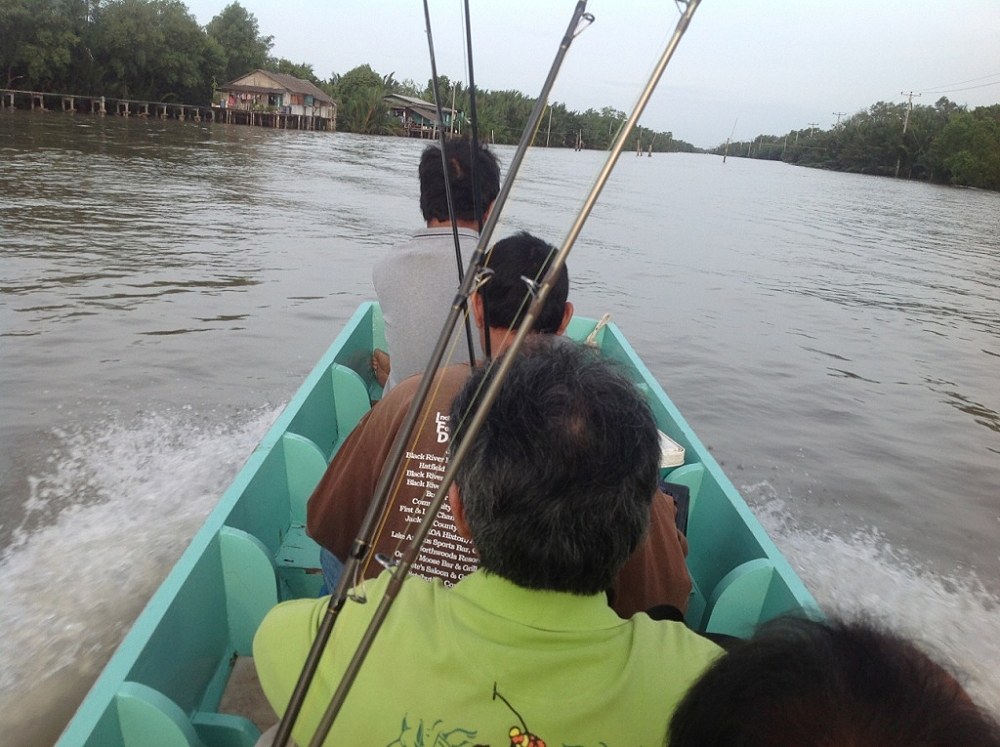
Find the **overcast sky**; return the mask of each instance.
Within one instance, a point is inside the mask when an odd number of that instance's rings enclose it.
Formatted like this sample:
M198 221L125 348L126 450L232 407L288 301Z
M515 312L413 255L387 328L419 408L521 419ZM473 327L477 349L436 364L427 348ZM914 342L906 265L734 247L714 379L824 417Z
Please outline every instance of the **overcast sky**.
M914 104L932 104L943 95L970 107L1000 103L1000 0L963 0L959 2L915 0L703 0L641 123L704 148L723 143L731 134L737 140L809 127L830 128L840 112L850 115L879 101L904 102L908 91L922 94ZM274 36L273 55L311 64L322 80L367 62L378 72L426 84L430 70L422 0L240 0L258 19L262 34ZM678 11L671 0L590 0L587 8L597 19L573 44L551 98L577 111L607 106L629 110L676 23ZM477 88L514 89L533 97L539 92L574 8L576 0L471 0L474 66ZM439 74L467 81L460 0L430 0L432 30ZM187 0L188 8L204 26L229 0Z

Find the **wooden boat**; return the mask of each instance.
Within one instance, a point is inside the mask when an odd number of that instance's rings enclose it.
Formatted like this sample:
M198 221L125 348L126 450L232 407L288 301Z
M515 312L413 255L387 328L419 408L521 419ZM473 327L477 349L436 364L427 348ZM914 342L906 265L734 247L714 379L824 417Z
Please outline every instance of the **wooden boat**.
M251 640L264 614L280 600L318 594L322 583L318 565L318 547L304 532L306 501L338 446L382 391L369 371L372 349L385 346L379 305L366 302L356 312L251 455L110 660L58 742L64 746L200 745L232 747L255 744L260 730L244 715L228 712L222 697L236 665L251 655ZM725 475L614 324L600 326L592 319L574 318L566 334L579 341L591 336L604 356L621 362L647 394L660 429L684 449L684 464L664 471L670 481L689 487L689 569L695 585L686 621L698 631L744 636L758 623L789 612L819 615L817 604Z

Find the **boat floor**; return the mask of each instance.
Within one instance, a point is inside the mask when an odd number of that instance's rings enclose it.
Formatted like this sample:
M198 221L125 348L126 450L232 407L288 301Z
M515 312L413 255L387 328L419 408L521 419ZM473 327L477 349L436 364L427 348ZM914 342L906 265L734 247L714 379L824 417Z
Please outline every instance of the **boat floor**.
M218 712L241 716L251 721L262 733L277 723L278 718L263 693L252 657L238 657L219 705Z

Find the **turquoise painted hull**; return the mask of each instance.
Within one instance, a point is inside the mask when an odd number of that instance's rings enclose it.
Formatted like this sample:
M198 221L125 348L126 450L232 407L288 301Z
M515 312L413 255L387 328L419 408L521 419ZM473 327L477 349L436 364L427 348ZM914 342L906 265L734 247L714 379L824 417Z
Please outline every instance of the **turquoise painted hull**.
M359 308L249 458L112 657L60 739L60 746L90 745L94 747L198 745L228 747L252 746L260 735L256 727L242 716L219 713L219 703L237 658L251 655L252 637L265 612L280 600L319 594L318 547L304 534L305 503L333 453L381 391L370 373L370 353L375 346L385 347L380 309L371 302ZM669 480L690 487L689 568L695 585L687 621L696 630L747 636L758 623L787 612L820 615L814 599L763 530L747 505L613 323L596 334L603 354L622 363L647 394L660 428L685 449L685 465L669 471ZM595 328L595 321L577 317L567 334L581 341Z

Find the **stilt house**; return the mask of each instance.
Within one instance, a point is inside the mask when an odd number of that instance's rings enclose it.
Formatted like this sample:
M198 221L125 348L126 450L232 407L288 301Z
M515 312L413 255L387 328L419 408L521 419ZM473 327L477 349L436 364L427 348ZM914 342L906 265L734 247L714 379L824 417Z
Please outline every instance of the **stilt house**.
M221 108L228 109L262 112L273 112L286 115L314 117L322 119L336 120L337 105L327 94L311 82L286 74L276 73L258 69L217 88Z
M432 138L437 137L437 129L439 125L436 107L433 103L418 98L397 94L384 96L383 101L389 109L391 116L395 118L401 123L404 133L409 137ZM442 107L443 117L443 125L447 130L460 123L460 118L456 116L455 110Z

